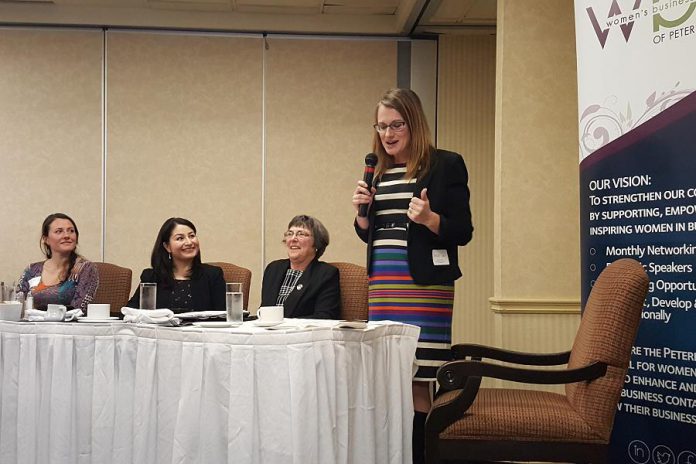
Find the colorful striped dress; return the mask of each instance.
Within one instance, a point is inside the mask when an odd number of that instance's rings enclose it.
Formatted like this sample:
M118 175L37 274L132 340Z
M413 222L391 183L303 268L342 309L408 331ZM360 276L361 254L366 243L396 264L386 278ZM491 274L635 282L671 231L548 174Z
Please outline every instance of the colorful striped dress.
M374 202L375 213L371 263L371 274L369 278L369 320L392 320L419 326L421 331L416 354L418 368L414 381L435 381L437 368L451 358L451 324L454 293L454 282L447 285L418 285L413 282L409 268L407 246L407 238L409 223L406 213L415 188L416 179L404 180L406 166L397 165L385 172L377 186Z

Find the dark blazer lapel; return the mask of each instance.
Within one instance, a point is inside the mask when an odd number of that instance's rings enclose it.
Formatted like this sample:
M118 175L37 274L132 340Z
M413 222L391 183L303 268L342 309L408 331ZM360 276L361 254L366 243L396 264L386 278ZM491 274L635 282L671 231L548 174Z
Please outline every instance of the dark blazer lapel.
M305 271L302 274L294 288L285 301L284 306L284 313L286 317L293 317L299 303L307 291L311 277L315 261L312 261Z
M280 288L282 284L286 271L289 266L289 260L286 259L275 261L270 263L265 270L264 273L262 285L262 306L272 306L276 304Z
M417 179L416 185L414 191L414 196L420 197L420 193L422 189L428 186L431 180L436 164L438 160L435 150L431 155L430 162L430 166L425 176Z

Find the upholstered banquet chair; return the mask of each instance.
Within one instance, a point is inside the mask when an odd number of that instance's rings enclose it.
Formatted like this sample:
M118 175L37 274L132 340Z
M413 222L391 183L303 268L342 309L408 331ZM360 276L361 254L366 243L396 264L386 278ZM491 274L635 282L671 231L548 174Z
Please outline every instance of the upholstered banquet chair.
M341 262L329 263L339 269L340 277L341 307L341 318L347 320L353 320L357 319L366 320L368 317L368 277L365 267L351 263Z
M121 316L120 309L126 305L129 299L130 295L132 273L131 269L108 263L98 262L94 262L98 269L99 279L99 284L93 302L94 303L110 304L110 312L112 316Z
M564 353L539 355L513 352L477 345L457 345L452 347L455 361L444 364L438 371L437 378L445 392L436 397L426 423L426 461L431 464L441 460L521 461L606 463L606 454L615 415L648 287L648 278L640 263L631 259L620 259L606 267L596 281L589 296L572 349ZM499 388L479 388L482 376L534 384L565 384L565 394L534 390ZM548 370L505 365L481 360L486 359L530 366L552 366L567 364L567 368Z
M251 270L236 265L231 263L223 262L209 262L208 264L219 267L222 269L224 275L225 281L229 283L234 282L242 283L243 299L243 305L244 309L248 309L249 296L252 274Z

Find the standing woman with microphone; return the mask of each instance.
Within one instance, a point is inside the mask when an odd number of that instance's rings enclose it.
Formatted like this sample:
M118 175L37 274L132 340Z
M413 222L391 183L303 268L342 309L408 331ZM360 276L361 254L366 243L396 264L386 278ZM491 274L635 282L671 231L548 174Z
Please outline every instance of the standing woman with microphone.
M416 355L418 368L413 383L414 410L413 464L424 462L424 423L431 406L431 393L438 367L451 358L451 325L454 294L454 281L462 275L458 265L458 248L471 241L473 229L469 201L468 174L464 161L459 154L435 148L419 97L410 89L393 89L385 93L376 107L373 146L378 159L374 175L374 186L368 186L365 181L359 181L352 199L357 214L354 224L357 235L367 243L367 265L369 277L369 316L371 320L392 320L417 325L421 328Z

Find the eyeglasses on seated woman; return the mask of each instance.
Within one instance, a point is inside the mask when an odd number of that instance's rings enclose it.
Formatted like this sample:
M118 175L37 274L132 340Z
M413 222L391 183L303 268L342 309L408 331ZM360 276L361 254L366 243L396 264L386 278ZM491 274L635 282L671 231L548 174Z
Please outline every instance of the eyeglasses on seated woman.
M284 306L284 316L290 318L335 319L340 318L340 290L338 268L319 260L329 243L329 233L318 219L305 215L299 215L292 218L283 236L283 244L288 257L269 263L264 272L262 287L262 306L271 306L280 305Z

